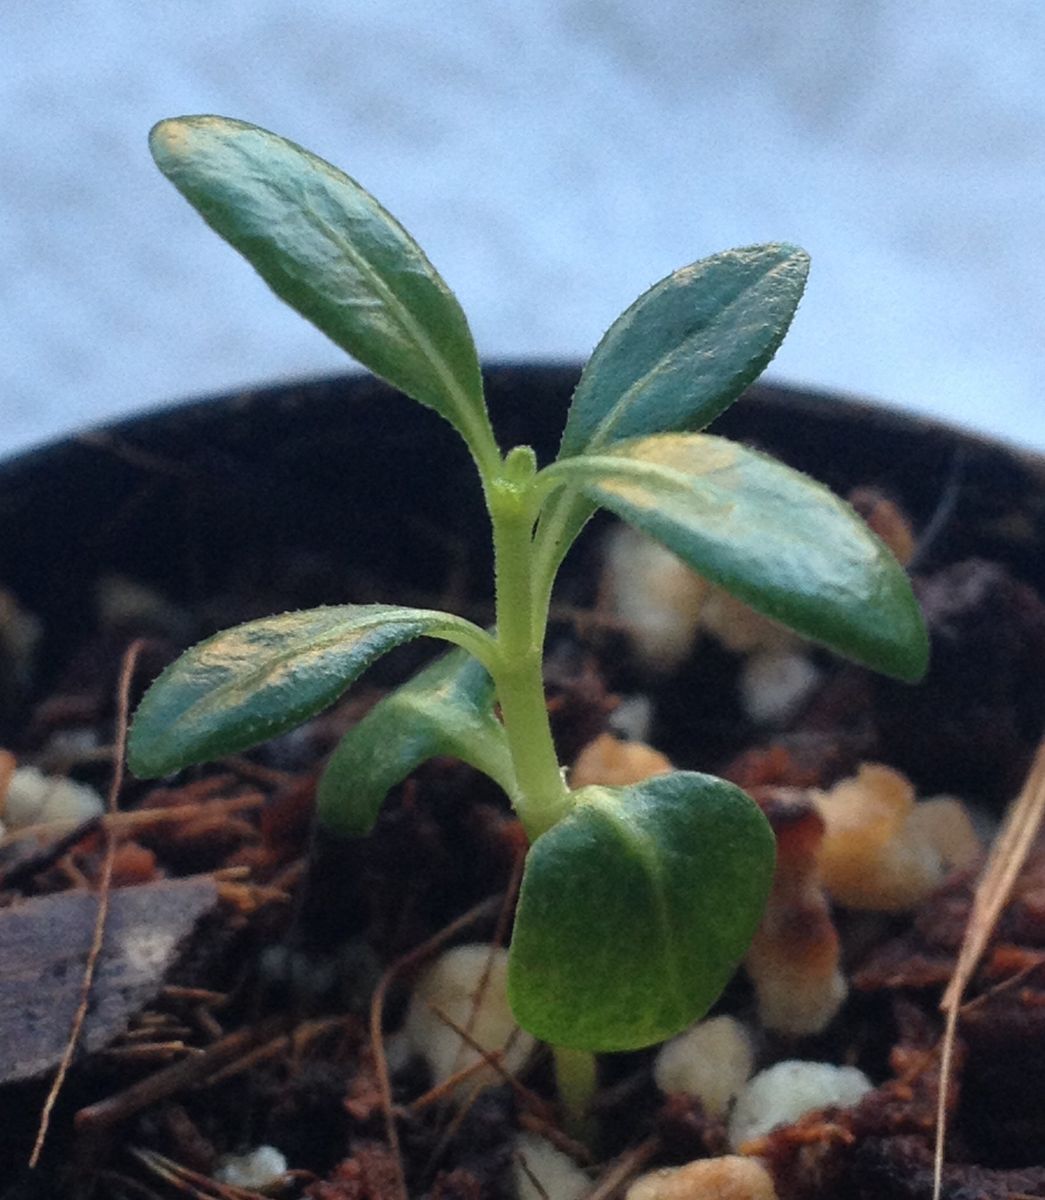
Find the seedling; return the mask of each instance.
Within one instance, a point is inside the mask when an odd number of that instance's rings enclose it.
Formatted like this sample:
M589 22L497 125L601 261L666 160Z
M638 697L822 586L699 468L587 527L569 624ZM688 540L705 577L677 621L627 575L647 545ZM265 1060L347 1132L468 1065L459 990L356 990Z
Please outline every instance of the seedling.
M138 776L153 777L252 746L292 728L332 703L377 656L410 639L427 635L457 646L379 704L339 744L319 785L318 820L336 833L362 836L372 828L387 791L432 755L454 754L493 778L506 792L530 840L510 952L509 994L518 1023L546 1042L580 1051L627 1050L665 1039L702 1015L720 993L756 929L774 868L774 839L758 808L739 788L708 775L681 771L629 787L571 789L552 745L542 683L542 652L553 582L567 551L595 510L602 506L659 540L705 576L777 621L860 662L910 682L923 675L927 637L904 571L852 511L823 486L753 450L701 431L764 370L789 326L805 284L808 256L794 246L770 244L729 251L679 269L646 292L611 326L587 363L573 398L556 461L541 467L529 445L501 451L487 415L476 349L458 302L408 233L356 182L309 152L261 128L211 115L161 121L151 133L152 152L161 170L214 228L250 261L276 293L378 375L448 420L465 441L478 470L493 529L497 618L492 632L449 613L384 605L345 605L272 616L219 634L192 648L158 678L140 704L130 737L129 763Z

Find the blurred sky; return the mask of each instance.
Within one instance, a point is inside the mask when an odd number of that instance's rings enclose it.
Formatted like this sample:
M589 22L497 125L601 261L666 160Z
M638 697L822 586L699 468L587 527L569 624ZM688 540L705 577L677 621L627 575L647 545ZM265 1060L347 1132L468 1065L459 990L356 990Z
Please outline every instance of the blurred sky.
M153 168L144 139L160 116L211 111L260 123L306 145L357 177L411 229L462 301L484 356L584 357L619 310L670 269L723 248L767 240L798 241L814 256L809 291L770 377L857 392L1045 448L1045 3L1034 0L676 0L374 0L178 0L5 0L0 26L0 455L76 427L190 395L345 368L345 356L276 300L238 257L215 237Z

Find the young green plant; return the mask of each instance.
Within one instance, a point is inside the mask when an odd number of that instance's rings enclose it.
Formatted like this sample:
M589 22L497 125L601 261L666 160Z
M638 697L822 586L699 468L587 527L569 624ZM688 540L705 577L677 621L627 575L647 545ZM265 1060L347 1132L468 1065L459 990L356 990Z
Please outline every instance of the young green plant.
M585 368L569 409L557 459L541 467L529 445L500 450L487 413L476 350L458 302L408 233L357 183L318 157L259 127L210 115L164 120L151 133L151 149L160 168L212 227L244 255L278 294L372 371L451 422L471 451L489 511L495 552L496 618L492 632L449 613L385 605L344 605L273 616L219 634L190 649L155 681L139 706L130 736L129 765L138 776L153 777L252 746L292 728L334 702L375 658L409 639L428 635L456 646L380 703L340 742L319 785L318 820L338 835L365 836L389 790L432 755L455 754L504 788L530 840L510 949L509 994L518 1022L539 1038L574 1051L623 1050L661 1041L701 1016L721 992L756 929L774 869L774 839L759 809L739 788L709 775L680 771L628 787L570 789L553 747L542 683L542 653L553 581L568 549L597 507L604 507L663 543L699 572L774 619L855 660L905 680L919 679L927 662L927 637L904 571L852 511L824 487L753 450L701 431L763 371L789 326L805 284L808 257L793 245L759 245L722 253L678 270L647 291L610 327Z

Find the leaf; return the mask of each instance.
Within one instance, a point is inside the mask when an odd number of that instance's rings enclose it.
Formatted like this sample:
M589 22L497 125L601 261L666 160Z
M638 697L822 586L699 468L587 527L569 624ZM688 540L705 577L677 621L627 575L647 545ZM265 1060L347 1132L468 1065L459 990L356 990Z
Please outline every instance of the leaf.
M218 634L192 647L155 680L137 709L129 737L128 764L139 778L160 776L198 762L241 751L291 729L331 704L373 660L396 646L421 635L471 641L487 637L477 626L445 613L383 605L347 605L294 612L253 621Z
M659 433L702 429L724 410L764 371L785 336L802 295L810 264L806 252L789 244L766 244L723 252L680 269L652 287L615 321L598 345L584 369L573 398L558 456L560 460L606 447L623 440ZM592 504L568 490L552 498L542 515L539 529L538 574L546 586L594 510Z
M462 649L449 652L382 700L340 741L320 781L317 798L319 820L336 833L350 837L370 833L386 794L426 760L443 753L463 760L489 776L512 794L516 786L504 729L494 714L494 683L483 666Z
M921 679L927 666L928 640L921 613L904 570L853 510L822 485L764 455L722 438L699 434L674 434L635 440L597 455L581 456L551 465L544 474L580 487L586 496L662 542L700 573L771 618L859 662L909 682Z
M157 165L207 222L254 266L275 293L376 374L449 420L467 441L479 461L490 464L499 458L485 407L477 355L467 322L455 297L409 234L367 191L337 168L286 139L250 124L216 116L189 116L160 121L150 133L150 146Z
M810 261L805 251L787 244L770 244L725 251L675 271L646 292L617 319L599 343L583 371L572 402L559 453L561 459L647 434L700 429L710 423L762 373L784 338L805 287Z
M775 850L773 834L755 803L736 786L706 775L679 771L623 789L592 787L575 792L576 806L568 816L534 842L527 857L509 958L509 998L519 1024L540 1039L571 1048L599 1051L636 1049L668 1038L704 1014L723 989L755 932L771 883Z

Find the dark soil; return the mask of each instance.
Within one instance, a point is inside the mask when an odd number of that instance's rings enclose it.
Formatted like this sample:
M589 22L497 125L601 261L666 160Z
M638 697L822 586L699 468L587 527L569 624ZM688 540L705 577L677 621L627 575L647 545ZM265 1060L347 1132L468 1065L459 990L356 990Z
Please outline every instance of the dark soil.
M386 976L383 1032L394 1032L425 948L503 935L525 840L501 793L472 770L448 759L429 762L389 797L372 838L350 843L314 837L310 819L318 770L340 734L429 651L413 646L391 657L332 712L256 751L155 785L127 779L118 806L131 817L116 834L111 919L80 1050L61 1092L41 1166L25 1171L45 1095L61 1055L93 921L85 895L100 879L104 847L97 819L63 837L0 842L0 948L16 919L21 959L6 951L3 976L52 999L50 1023L0 998L0 1197L241 1197L212 1181L219 1156L265 1143L281 1149L290 1165L280 1195L318 1200L392 1200L398 1176L369 1025L375 987ZM994 448L946 446L914 474L906 441L857 456L848 439L814 417L815 454L770 404L755 439L845 491L864 484L890 491L922 538L914 575L933 635L933 668L923 688L901 688L824 656L822 687L787 729L766 730L745 717L737 695L738 657L706 642L658 689L651 740L680 766L724 772L770 806L777 788L828 786L867 760L901 768L924 796L949 790L996 818L1022 783L1045 721L1045 581L1039 556L1045 486ZM237 431L191 455L120 432L103 451L130 474L100 503L69 514L73 548L1 581L53 631L28 682L6 648L0 655L3 745L18 757L106 789L118 673L127 645L144 636L134 694L186 643L245 617L318 602L397 598L488 614L484 557L432 522L457 508L453 489L394 520L420 546L405 584L393 577L384 541L366 533L358 569L332 568L318 549L368 524L333 500L337 458L315 427L306 442L321 483L309 502L309 545L294 536L305 509L296 501L265 534L251 527L252 558L225 565L221 549L260 493L290 489L290 460L252 460ZM819 1058L861 1066L877 1086L855 1109L814 1114L769 1135L762 1148L783 1199L929 1197L938 1084L939 998L954 966L975 881L969 872L952 878L912 916L864 923L838 912L852 994L838 1017L815 1038L762 1037L758 1066L785 1058ZM960 1025L944 1195L951 1197L1045 1196L1045 840L1027 866L970 992ZM487 1089L463 1112L423 1098L431 1083L416 1060L393 1073L393 1114L409 1196L434 1200L510 1200L515 1131L533 1129L584 1155L559 1128L550 1065L540 1056L516 1085ZM619 698L650 684L626 634L593 618L598 529L564 583L565 612L548 641L549 706L564 762L607 726ZM725 1128L690 1099L657 1093L649 1053L603 1056L591 1178L630 1155L636 1171L726 1152ZM134 605L104 619L81 603L68 620L69 576L82 568L78 546L92 536L102 563L161 589L166 606ZM164 538L176 570L148 545L140 573L124 558L155 498L178 513L179 539ZM126 950L111 939L125 913L148 914L163 949L129 975ZM753 1016L751 987L740 974L714 1010ZM389 485L368 461L366 503ZM170 888L199 888L189 905L172 904ZM231 478L234 500L217 501L217 477Z

